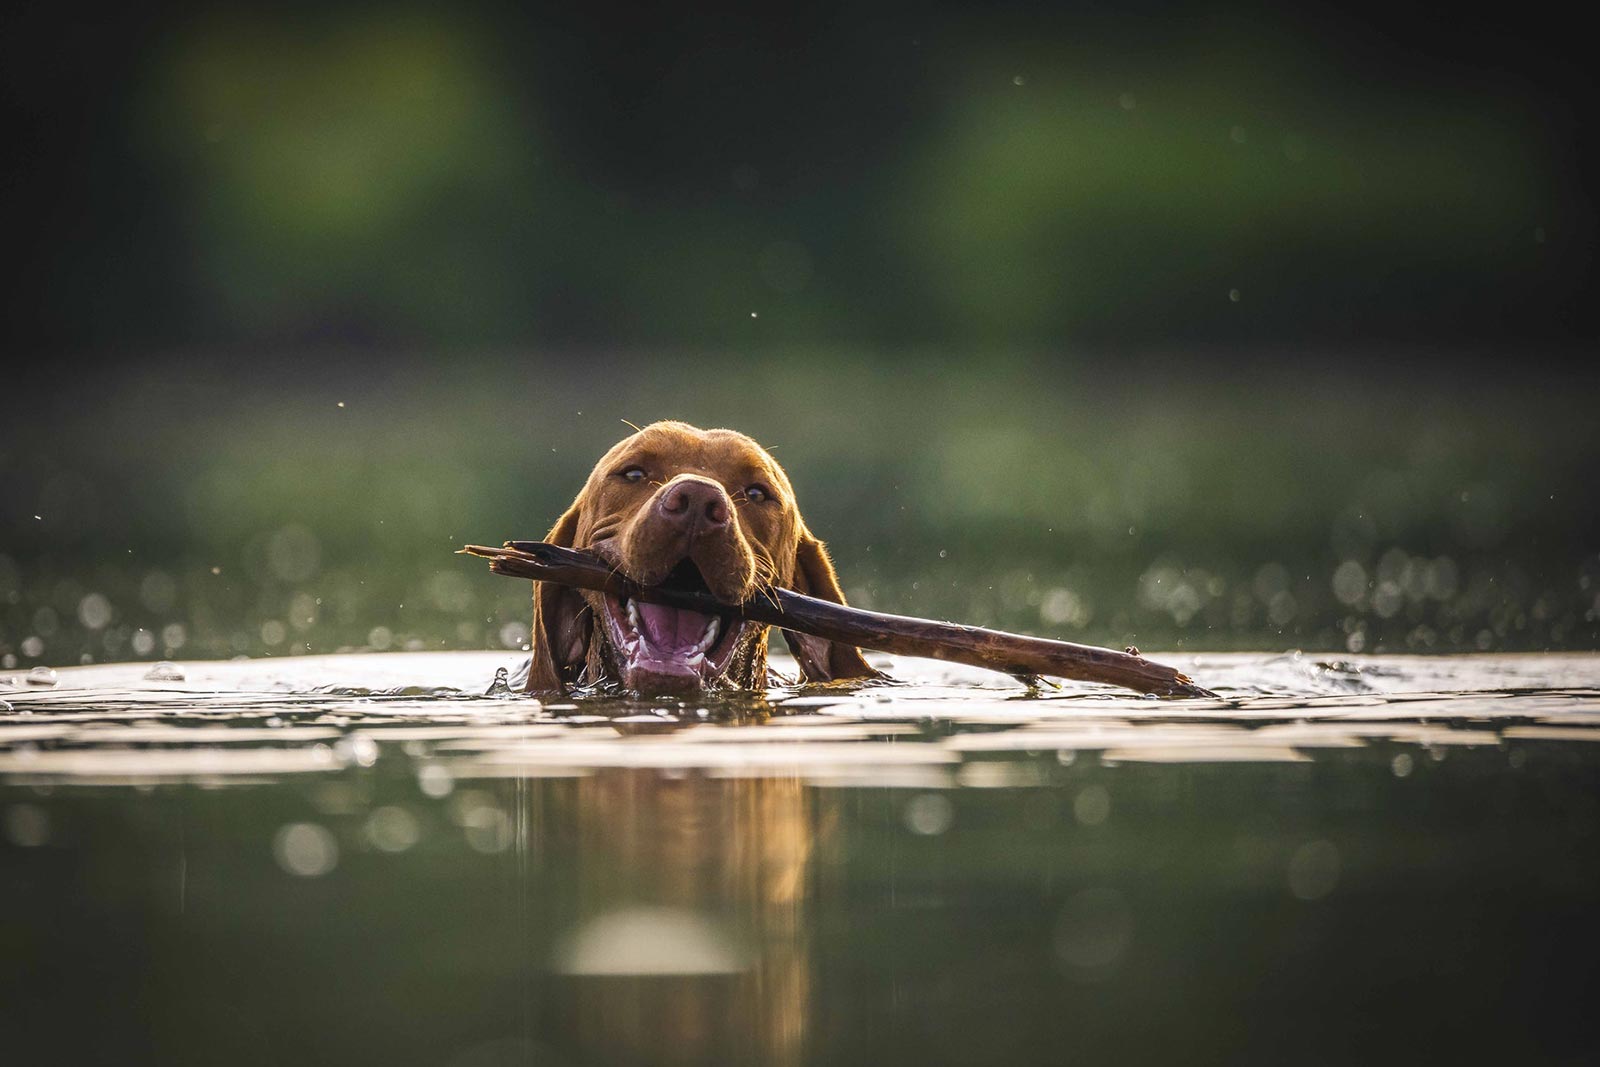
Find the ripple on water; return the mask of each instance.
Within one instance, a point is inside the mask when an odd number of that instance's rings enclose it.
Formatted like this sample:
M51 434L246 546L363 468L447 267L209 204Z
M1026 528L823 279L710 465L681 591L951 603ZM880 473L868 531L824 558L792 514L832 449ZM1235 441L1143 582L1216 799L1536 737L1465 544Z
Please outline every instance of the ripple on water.
M612 770L734 778L784 776L821 786L886 786L918 790L1038 788L1083 768L1163 763L1301 763L1375 745L1403 745L1437 759L1452 748L1600 741L1600 655L1370 658L1323 662L1307 656L1195 655L1173 661L1219 692L1216 701L1150 701L1105 687L1069 684L1043 694L986 672L905 659L892 664L897 685L827 691L791 687L689 702L589 698L551 705L499 691L509 673L504 657L491 652L347 656L183 665L184 691L170 689L171 673L135 664L63 669L53 683L12 689L0 729L0 779L40 784L251 783L296 777L376 774L392 764L408 768L420 796L443 799L475 779L583 776ZM493 811L485 809L464 825L470 843L491 853L506 837ZM365 833L380 850L408 839L403 816L391 812ZM912 824L926 829L940 825L938 801L920 800ZM1093 826L1099 803L1079 791L1078 823ZM1402 766L1392 748L1380 757L1385 768Z

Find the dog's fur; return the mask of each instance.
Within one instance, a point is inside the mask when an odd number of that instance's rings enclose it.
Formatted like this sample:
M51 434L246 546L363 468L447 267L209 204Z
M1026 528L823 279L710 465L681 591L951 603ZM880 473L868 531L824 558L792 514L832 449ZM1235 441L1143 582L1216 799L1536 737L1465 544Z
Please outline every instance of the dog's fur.
M824 545L805 527L784 469L750 437L727 429L706 430L672 421L651 424L618 443L599 460L579 495L545 538L549 543L591 551L638 584L655 585L672 575L700 580L719 601L736 605L768 587L782 587L841 604L845 601ZM729 617L719 618L713 644L696 658L693 635L709 629L710 617L651 606L625 604L604 594L535 582L531 658L527 692L563 696L570 686L591 687L614 683L634 692L692 692L708 687L762 688L768 684L766 626ZM783 631L806 682L877 677L855 647ZM662 653L643 636L646 632L664 634Z

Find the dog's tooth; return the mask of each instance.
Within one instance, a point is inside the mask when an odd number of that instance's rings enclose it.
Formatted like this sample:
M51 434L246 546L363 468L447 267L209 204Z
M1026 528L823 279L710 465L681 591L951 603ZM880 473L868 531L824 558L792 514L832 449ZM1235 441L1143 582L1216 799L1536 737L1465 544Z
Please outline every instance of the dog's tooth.
M636 603L630 599L627 604L627 615L630 622L636 631L640 630L641 625Z
M715 643L720 631L720 618L714 616L708 625L698 647L703 650L709 650Z

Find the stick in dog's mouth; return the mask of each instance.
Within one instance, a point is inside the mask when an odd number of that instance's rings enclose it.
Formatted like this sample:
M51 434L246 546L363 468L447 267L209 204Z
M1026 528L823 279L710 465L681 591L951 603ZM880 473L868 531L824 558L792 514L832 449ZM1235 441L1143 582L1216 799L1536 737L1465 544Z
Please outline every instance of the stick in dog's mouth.
M1215 695L1175 669L1137 654L1061 641L862 610L813 598L782 588L769 588L739 606L722 604L707 592L665 584L645 589L587 553L538 542L513 541L500 548L465 546L459 553L488 558L494 573L600 591L616 599L621 609L631 600L665 604L711 616L733 617L838 642L896 654L926 657L999 671L1021 678L1049 676L1109 684L1159 696L1215 699Z

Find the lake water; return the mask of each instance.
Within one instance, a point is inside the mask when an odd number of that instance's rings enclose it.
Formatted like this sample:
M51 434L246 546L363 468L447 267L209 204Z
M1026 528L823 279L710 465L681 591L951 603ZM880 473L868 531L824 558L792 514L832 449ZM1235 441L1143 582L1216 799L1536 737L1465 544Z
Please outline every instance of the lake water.
M899 683L857 690L787 689L684 705L599 699L545 707L490 685L513 652L341 656L65 669L53 679L0 674L0 1030L10 1063L429 1063L433 1064L1221 1062L1593 1062L1600 1050L1594 1000L1600 929L1600 655L1352 657L1161 655L1219 694L1218 701L1163 702L1084 685L1033 693L1001 676L917 661L884 661Z

